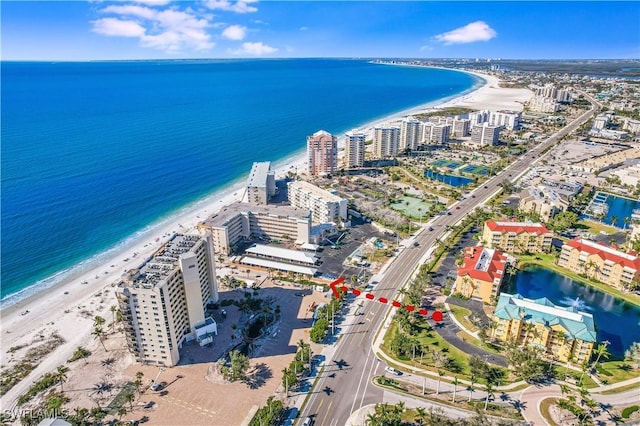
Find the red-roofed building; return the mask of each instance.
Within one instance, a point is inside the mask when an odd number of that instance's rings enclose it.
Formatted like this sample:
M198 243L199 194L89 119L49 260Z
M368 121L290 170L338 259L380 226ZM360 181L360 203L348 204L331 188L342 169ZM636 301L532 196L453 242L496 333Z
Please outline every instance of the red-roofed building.
M484 244L488 247L492 248L496 248L512 253L530 252L531 253L546 252L550 251L552 242L552 233L542 223L506 221L496 221L490 220L485 222L482 239Z
M619 251L612 248L592 241L581 239L574 239L564 244L557 264L572 271L613 286L619 288L623 287L628 288L640 285L640 258L636 256Z
M480 246L466 248L462 265L458 268L457 277L453 287L453 292L469 298L478 298L482 300L486 303L491 303L493 298L497 297L500 286L502 282L507 262L507 256L498 250L487 248Z

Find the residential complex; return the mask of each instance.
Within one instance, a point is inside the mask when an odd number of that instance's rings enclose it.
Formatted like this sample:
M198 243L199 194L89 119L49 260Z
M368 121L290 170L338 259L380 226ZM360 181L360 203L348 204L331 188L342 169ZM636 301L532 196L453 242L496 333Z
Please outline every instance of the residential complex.
M640 258L636 256L619 251L607 246L591 241L583 239L574 239L564 244L557 264L576 273L585 275L590 278L618 288L627 287L640 282Z
M349 169L362 167L364 165L366 136L364 133L354 130L345 134L345 157L344 159L346 168Z
M271 168L271 162L254 162L247 181L246 198L248 202L258 204L268 204L269 199L276 194L275 173Z
M168 366L176 365L179 360L179 350L186 341L197 340L202 344L211 340L211 334L216 332L215 320L205 317L206 303L218 301L218 296L213 245L210 234L200 235L176 234L138 268L127 271L116 287L116 295L122 315L127 343L129 348L139 362Z
M489 125L496 126L501 126L506 129L511 130L517 130L520 126L521 113L516 111L499 111L495 112L491 111L489 118Z
M546 252L550 251L552 242L552 233L542 223L502 221L496 221L490 220L485 222L482 236L482 240L487 247L499 249L511 253L519 253L526 252L533 253Z
M471 141L474 145L481 146L493 146L498 144L500 131L500 126L493 126L486 122L485 123L472 126L471 135Z
M480 246L466 247L462 265L458 268L456 281L453 286L452 292L460 294L465 297L481 299L485 303L492 303L498 292L503 279L508 257L498 250Z
M311 215L309 210L292 208L287 206L262 206L243 203L234 203L224 208L219 212L214 214L199 224L198 229L211 234L213 247L216 253L230 254L239 247L242 243L255 240L291 240L298 244L310 243L311 223Z
M534 300L524 298L520 295L501 293L492 319L497 324L492 333L495 339L505 342L511 342L517 345L544 348L545 353L548 357L560 362L571 361L577 365L581 365L589 361L596 339L596 332L592 314L578 311L575 307L561 307L555 305L545 298Z
M289 201L292 207L311 211L311 216L313 224L319 224L331 222L337 222L347 219L347 200L333 194L310 183L303 181L294 181L288 183L288 193Z
M412 117L407 118L402 120L400 130L400 134L399 151L404 151L405 149L414 150L423 143L423 135L424 123Z
M431 144L441 145L447 143L449 140L451 125L443 123L439 124L429 123L425 123L424 128L424 137L427 142Z
M398 154L400 145L400 128L396 126L381 126L374 128L373 149L373 157L380 159L396 156Z
M308 172L313 176L333 173L337 170L337 137L323 130L321 130L307 137Z

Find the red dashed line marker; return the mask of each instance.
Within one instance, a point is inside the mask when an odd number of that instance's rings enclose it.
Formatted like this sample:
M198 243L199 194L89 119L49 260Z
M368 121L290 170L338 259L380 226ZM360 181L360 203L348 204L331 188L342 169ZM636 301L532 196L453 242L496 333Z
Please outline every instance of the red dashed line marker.
M340 296L337 286L345 281L345 277L341 277L331 283L330 287L336 299ZM415 307L411 305L402 305L401 302L395 300L391 302L393 307L398 308L403 308L409 312L415 312ZM346 285L342 285L339 290L346 293L350 290L356 297L360 296L363 293L357 289L349 289ZM434 311L431 317L435 322L439 322L443 320L443 313L439 311ZM424 317L428 317L428 311L424 309L420 309L416 312ZM365 293L365 298L369 300L375 300L375 295L371 293ZM389 302L387 298L381 297L377 299L379 303L386 304Z

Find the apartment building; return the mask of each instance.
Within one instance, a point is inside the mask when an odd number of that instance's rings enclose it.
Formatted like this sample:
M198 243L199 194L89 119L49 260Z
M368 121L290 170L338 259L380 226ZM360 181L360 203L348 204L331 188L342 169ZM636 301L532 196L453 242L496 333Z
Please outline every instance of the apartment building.
M439 124L429 123L425 123L424 128L424 136L426 141L430 144L434 144L439 145L446 144L449 140L451 125L443 123Z
M574 239L564 244L557 264L576 273L581 274L617 288L627 288L640 284L640 258L636 256L619 251L607 246L591 241L583 239Z
M347 219L347 200L335 195L330 192L305 181L294 181L288 183L288 193L289 201L292 207L305 210L311 210L312 224L318 224L343 221Z
M519 253L526 252L533 253L548 252L551 248L553 234L542 223L503 221L496 221L490 220L485 222L483 230L482 240L487 247L499 249L511 253Z
M310 242L311 228L311 212L307 209L296 209L286 206L263 206L244 203L233 203L219 212L212 215L197 226L202 232L211 234L213 247L216 253L230 254L238 248L244 242L260 240L289 240L299 244L305 244Z
M491 112L489 118L489 125L496 126L501 126L509 130L517 130L520 126L521 113L514 111L498 111L496 112Z
M540 96L534 96L529 102L529 109L535 112L550 113L554 113L559 110L559 106L558 102L554 99Z
M213 246L210 234L200 235L175 234L157 251L138 268L127 271L117 284L116 295L123 318L126 338L128 347L139 362L168 366L176 365L179 360L179 350L185 342L197 339L201 344L211 339L210 334L217 331L214 320L205 317L205 310L207 302L218 302L218 297Z
M487 122L479 125L473 125L471 133L471 142L476 145L481 146L493 146L498 144L501 127L491 125Z
M412 150L416 150L418 146L423 143L423 123L420 121L412 117L407 118L402 120L400 130L399 151L401 152L407 149Z
M501 293L492 318L497 325L491 333L495 339L505 342L511 342L520 346L532 346L543 349L548 357L561 362L570 361L577 365L582 365L590 360L593 348L596 341L596 331L592 314L579 311L574 307L561 307L555 305L545 298L533 300L524 298L520 295Z
M566 210L569 206L569 202L559 196L555 191L551 190L547 187L541 185L537 187L530 187L523 190L519 195L520 199L518 209L524 212L534 213L538 215L542 221L547 222L561 212Z
M400 145L400 128L396 126L385 126L374 127L373 152L374 157L379 159L393 157L398 154Z
M307 137L308 172L313 176L334 173L337 169L337 137L323 130L321 130Z
M248 202L263 205L268 204L269 200L276 192L275 173L271 168L271 162L254 162L247 181L246 194L246 198Z
M471 113L468 114L468 118L470 121L470 125L472 126L482 124L489 121L490 115L490 111L488 110L481 110L483 111L478 111Z
M345 134L345 165L347 169L363 167L364 163L366 135L362 132L354 130Z
M451 135L453 137L465 137L470 136L471 132L471 120L455 117L452 122Z
M486 304L492 303L498 292L503 279L507 263L507 256L498 250L480 246L466 247L462 265L458 268L456 280L452 289L452 293L458 293L465 297L481 299Z

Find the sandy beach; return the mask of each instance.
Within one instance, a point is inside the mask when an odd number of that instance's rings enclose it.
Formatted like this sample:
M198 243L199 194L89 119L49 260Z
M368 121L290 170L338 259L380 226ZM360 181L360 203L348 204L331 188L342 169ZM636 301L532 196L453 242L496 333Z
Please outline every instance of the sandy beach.
M36 378L64 363L79 345L88 346L96 343L91 335L93 317L100 314L109 323L112 319L111 306L116 304L113 285L125 271L137 267L166 241L167 237L176 232L186 232L193 229L198 222L227 205L242 198L244 194L243 181L212 195L193 205L144 235L137 241L133 241L102 264L74 278L38 293L0 311L0 335L2 339L2 350L0 354L0 363L5 367L13 355L7 351L12 347L33 342L57 331L66 341L43 360L38 367L0 399L3 410L13 407L18 396L26 391ZM357 128L370 132L374 125L435 108L457 106L481 109L504 110L523 110L523 104L534 94L526 89L500 88L498 79L492 76L476 74L488 83L474 91L444 102L428 104L391 115ZM305 153L275 163L277 177L284 177L288 171L304 171L306 166ZM302 149L305 141L300 141ZM317 123L320 129L323 123Z

